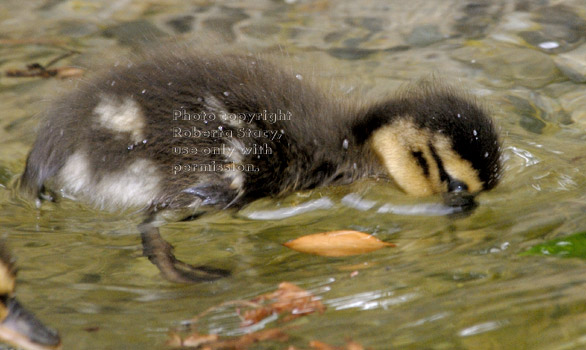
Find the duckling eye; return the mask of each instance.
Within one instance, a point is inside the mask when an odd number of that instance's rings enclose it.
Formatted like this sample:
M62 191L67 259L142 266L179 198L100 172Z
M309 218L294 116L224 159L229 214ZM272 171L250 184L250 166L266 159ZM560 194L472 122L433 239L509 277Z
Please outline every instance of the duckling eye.
M468 187L464 182L450 178L450 180L448 183L448 192L463 192L468 191Z

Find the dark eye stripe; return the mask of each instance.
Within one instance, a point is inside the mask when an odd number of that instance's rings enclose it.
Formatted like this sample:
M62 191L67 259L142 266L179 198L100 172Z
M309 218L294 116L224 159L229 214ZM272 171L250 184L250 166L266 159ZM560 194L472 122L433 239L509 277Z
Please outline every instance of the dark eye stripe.
M412 151L411 154L416 160L423 171L423 173L425 177L429 177L429 166L426 159L424 157L422 152L418 151Z
M440 181L443 182L449 182L450 177L449 176L445 170L441 159L438 155L435 149L431 143L430 142L429 147L429 148L432 154L432 156L437 165L440 177Z

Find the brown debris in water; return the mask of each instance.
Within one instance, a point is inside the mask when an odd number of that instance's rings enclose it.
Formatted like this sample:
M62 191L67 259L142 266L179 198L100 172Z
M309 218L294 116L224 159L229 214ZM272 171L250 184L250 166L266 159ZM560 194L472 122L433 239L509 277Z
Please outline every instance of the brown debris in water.
M309 343L309 345L312 349L317 350L365 350L364 346L358 343L351 340L347 340L345 346L333 346L323 342L314 340Z
M253 325L274 314L283 315L282 322L286 322L316 312L323 313L326 307L311 293L289 282L282 282L275 291L263 294L250 300L235 300L226 302L206 310L195 317L190 321L194 325L204 316L221 307L230 306L246 307L246 311L239 313L243 321L242 327ZM283 342L288 340L288 335L280 328L268 329L236 337L221 337L216 334L201 334L194 330L196 326L192 326L192 333L184 337L174 331L170 332L166 345L173 348L191 348L205 350L246 350L250 346L256 343L266 341L278 341Z
M169 338L165 345L176 348L191 348L205 350L246 350L252 345L259 342L272 340L283 342L288 340L288 335L280 329L276 328L247 334L234 338L220 338L217 334L203 335L194 333L183 339L179 334L172 332L169 334Z
M243 314L244 326L248 326L259 322L265 318L273 314L277 314L290 313L282 319L286 322L296 318L316 312L323 313L325 310L325 306L309 292L289 282L281 282L276 291L265 294L251 300L252 302L259 303L270 302L265 306L256 309L248 310Z
M27 64L26 69L9 69L5 71L5 76L9 77L18 78L38 77L43 78L60 78L62 79L79 77L83 75L85 71L80 68L68 66L52 68L48 68L56 63L66 58L80 53L79 51L73 50L67 50L69 51L53 59L45 65L38 63Z
M26 69L10 69L5 72L5 76L9 77L20 78L25 77L29 77L52 78L53 77L62 79L80 77L84 74L84 70L74 67L68 67L46 68L38 63L35 63L27 65Z

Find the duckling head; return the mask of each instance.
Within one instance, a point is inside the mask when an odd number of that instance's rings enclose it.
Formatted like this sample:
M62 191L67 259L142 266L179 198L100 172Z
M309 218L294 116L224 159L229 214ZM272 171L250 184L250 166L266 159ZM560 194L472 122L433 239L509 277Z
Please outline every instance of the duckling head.
M44 325L30 312L25 309L12 295L14 291L16 278L16 270L13 260L4 245L0 242L0 340L14 345L20 348L31 350L53 350L61 348L61 343L59 335L53 330Z
M443 193L446 204L458 207L474 206L473 196L481 191L493 188L499 181L501 169L501 151L499 137L491 118L472 98L460 96L448 88L437 88L430 84L419 84L401 97L384 102L370 110L364 123L354 128L355 133L359 128L390 176L406 193L417 196L424 196Z

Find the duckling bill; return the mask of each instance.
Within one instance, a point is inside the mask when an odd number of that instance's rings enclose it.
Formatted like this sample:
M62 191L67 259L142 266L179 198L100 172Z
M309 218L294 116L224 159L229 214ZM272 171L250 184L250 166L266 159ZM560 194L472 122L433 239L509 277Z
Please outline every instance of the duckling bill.
M23 191L36 198L52 198L52 193L60 192L104 209L143 208L146 218L139 227L145 253L167 279L182 282L213 279L226 275L226 271L203 266L193 267L174 258L170 245L161 238L158 228L164 221L196 217L212 210L240 207L256 199L324 186L346 184L365 177L392 179L406 193L416 196L445 194L448 205L470 207L474 195L497 185L501 168L499 139L491 118L470 98L430 83L417 85L400 95L365 104L327 93L300 76L264 60L248 56L176 56L168 54L131 66L114 68L56 102L47 111L37 139L28 157L21 183Z
M4 244L0 242L0 340L21 348L29 350L55 350L61 348L61 343L59 335L53 330L47 327L43 324L31 313L24 308L13 296L16 279L16 269L14 265L13 260Z

